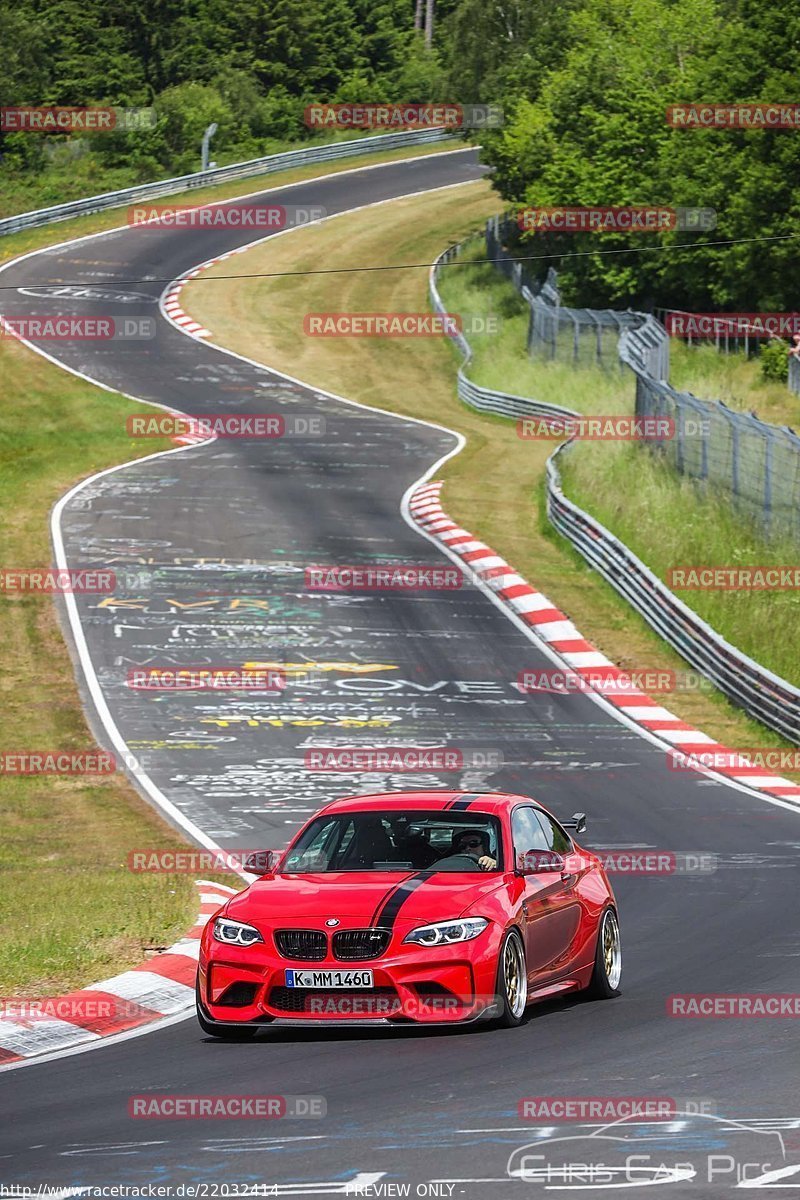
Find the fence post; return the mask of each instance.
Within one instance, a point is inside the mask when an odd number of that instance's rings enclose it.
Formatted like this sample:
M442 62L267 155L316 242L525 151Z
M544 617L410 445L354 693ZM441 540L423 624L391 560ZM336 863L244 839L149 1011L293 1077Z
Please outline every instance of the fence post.
M528 354L551 359L557 358L561 333L567 334L566 322L572 323L572 362L580 362L582 333L593 329L595 336L595 360L602 363L604 331L616 324L620 366L632 368L636 381L636 413L645 415L670 413L675 419L676 432L673 447L654 439L648 449L672 455L671 461L677 473L718 484L729 492L738 509L747 504L750 511L761 514L770 531L786 524L792 537L800 541L800 439L793 429L770 426L751 414L738 413L719 401L701 400L688 393L678 393L669 383L670 338L663 324L650 314L562 307L556 272L550 267L545 281L534 295L526 286L521 293L529 306ZM741 337L726 327L703 341L715 340L718 350L727 349L744 344L748 355L754 342L746 329ZM789 357L789 387L800 396L800 357ZM498 267L507 275L514 258L503 251ZM699 448L690 441L688 418L700 439ZM763 463L764 481L757 477ZM687 336L688 346L698 341Z
M772 437L768 436L766 440L764 469L765 473L764 494L764 506L767 517L767 524L769 525L771 521L772 509L772 456L773 444Z
M676 468L679 473L683 474L685 465L684 446L685 424L684 415L685 410L681 407L679 398L676 397L673 406L673 417L677 434L676 442L675 463Z

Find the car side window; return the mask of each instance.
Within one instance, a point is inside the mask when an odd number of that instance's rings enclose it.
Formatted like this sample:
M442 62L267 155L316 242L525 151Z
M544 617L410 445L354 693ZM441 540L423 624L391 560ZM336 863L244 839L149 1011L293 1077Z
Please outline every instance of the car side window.
M551 848L548 844L543 827L539 823L535 810L529 807L521 807L514 810L512 817L512 835L515 864L520 855L532 850L545 850Z
M571 841L560 827L544 812L538 811L536 815L541 826L545 840L545 848L561 855L565 855L571 852L572 848Z

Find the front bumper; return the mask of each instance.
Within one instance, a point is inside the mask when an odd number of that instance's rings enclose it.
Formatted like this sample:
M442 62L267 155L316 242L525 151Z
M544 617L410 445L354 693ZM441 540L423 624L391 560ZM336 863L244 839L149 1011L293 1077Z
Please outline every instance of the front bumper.
M246 948L224 946L204 936L199 962L198 993L206 1019L225 1025L262 1024L307 1025L444 1025L469 1022L492 1016L497 1012L496 974L500 935L487 930L472 942L428 949L400 944L375 960L343 962L332 958L314 962L289 961L265 944ZM373 971L372 989L310 989L286 987L286 969Z

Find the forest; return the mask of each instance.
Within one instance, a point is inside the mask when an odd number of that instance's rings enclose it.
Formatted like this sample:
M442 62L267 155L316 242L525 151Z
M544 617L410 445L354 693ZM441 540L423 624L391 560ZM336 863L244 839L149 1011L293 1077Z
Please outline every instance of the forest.
M756 0L487 0L330 0L76 0L0 0L0 106L111 105L154 109L153 123L146 128L62 135L0 130L0 215L197 169L203 130L216 123L212 157L220 165L276 151L321 135L303 119L310 104L348 102L482 103L500 106L504 122L479 136L504 206L659 205L711 208L718 214L714 232L524 233L520 253L560 266L563 286L585 304L791 311L794 303L800 209L800 129L677 128L666 121L667 106L687 103L796 102L800 37L796 10L784 0L768 5Z

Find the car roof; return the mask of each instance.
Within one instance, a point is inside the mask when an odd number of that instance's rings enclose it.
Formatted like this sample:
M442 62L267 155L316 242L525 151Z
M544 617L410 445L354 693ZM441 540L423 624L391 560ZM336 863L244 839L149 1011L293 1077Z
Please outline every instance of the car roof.
M530 797L516 794L493 792L479 793L462 791L413 791L352 795L334 799L324 806L324 813L360 811L390 811L395 808L414 810L441 811L454 809L497 814L508 812L518 803L532 803L539 807L538 803Z

